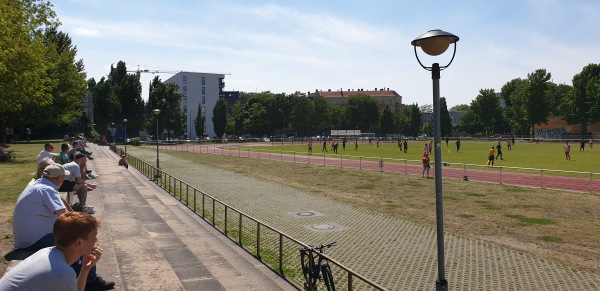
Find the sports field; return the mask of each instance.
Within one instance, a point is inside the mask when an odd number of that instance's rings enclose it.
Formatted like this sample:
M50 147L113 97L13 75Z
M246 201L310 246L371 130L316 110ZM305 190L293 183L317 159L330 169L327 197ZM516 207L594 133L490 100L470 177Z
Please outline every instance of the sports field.
M507 148L506 141L502 141L503 160L497 159L494 165L499 166L546 169L585 172L600 172L600 147L590 149L586 143L585 151L579 151L579 144L571 144L571 160L565 160L564 143L542 142L538 144L522 141L518 141L510 152ZM376 143L359 143L359 148L355 152L353 143L346 143L346 150L343 150L341 142L339 143L338 154L343 155L415 160L420 161L423 155L423 149L427 141L420 141L410 140L407 153L401 152L395 142L383 143L377 148ZM486 165L488 154L491 147L497 145L498 141L462 141L460 151L456 152L456 144L451 140L447 147L445 141L442 141L442 161L448 163L456 163ZM294 142L294 146L287 142L283 147L280 143L275 142L271 143L253 143L251 149L294 151L303 154L307 153L307 143ZM322 152L322 142L313 142L313 154L319 156ZM327 154L333 154L328 143L327 148Z

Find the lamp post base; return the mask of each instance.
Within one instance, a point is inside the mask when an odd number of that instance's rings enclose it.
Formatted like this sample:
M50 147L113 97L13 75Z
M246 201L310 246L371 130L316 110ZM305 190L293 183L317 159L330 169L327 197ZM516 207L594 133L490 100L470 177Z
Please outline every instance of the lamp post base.
M436 291L447 291L448 289L448 282L449 281L445 280L440 281L438 278L438 280L436 280Z

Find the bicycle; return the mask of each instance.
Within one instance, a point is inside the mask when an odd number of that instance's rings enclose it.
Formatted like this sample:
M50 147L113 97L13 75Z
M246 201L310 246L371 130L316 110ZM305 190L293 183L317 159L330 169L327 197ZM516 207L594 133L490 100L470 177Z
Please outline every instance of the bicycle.
M322 255L324 249L329 248L335 245L336 240L325 245L314 247L308 244L308 248L304 248L300 249L301 264L303 275L305 279L304 288L310 291L317 290L317 281L322 279L328 291L335 291L335 285L328 260L323 256L315 253L317 250ZM315 263L315 256L318 256L318 261Z

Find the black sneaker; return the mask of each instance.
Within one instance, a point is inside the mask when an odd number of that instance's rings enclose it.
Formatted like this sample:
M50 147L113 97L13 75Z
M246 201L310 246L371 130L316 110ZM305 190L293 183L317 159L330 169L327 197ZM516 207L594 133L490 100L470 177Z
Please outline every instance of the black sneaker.
M85 290L110 290L114 288L115 282L105 281L102 277L98 276L96 280L92 282L86 283Z
M78 212L83 212L83 208L81 204L79 203L75 203L71 206L73 210L73 211Z

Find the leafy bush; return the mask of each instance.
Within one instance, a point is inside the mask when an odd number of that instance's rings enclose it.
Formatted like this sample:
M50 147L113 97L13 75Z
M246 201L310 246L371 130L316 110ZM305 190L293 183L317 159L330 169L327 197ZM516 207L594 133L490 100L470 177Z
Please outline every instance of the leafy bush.
M130 140L130 144L134 146L140 146L141 142L141 139L138 137L134 137L136 138L131 138Z

